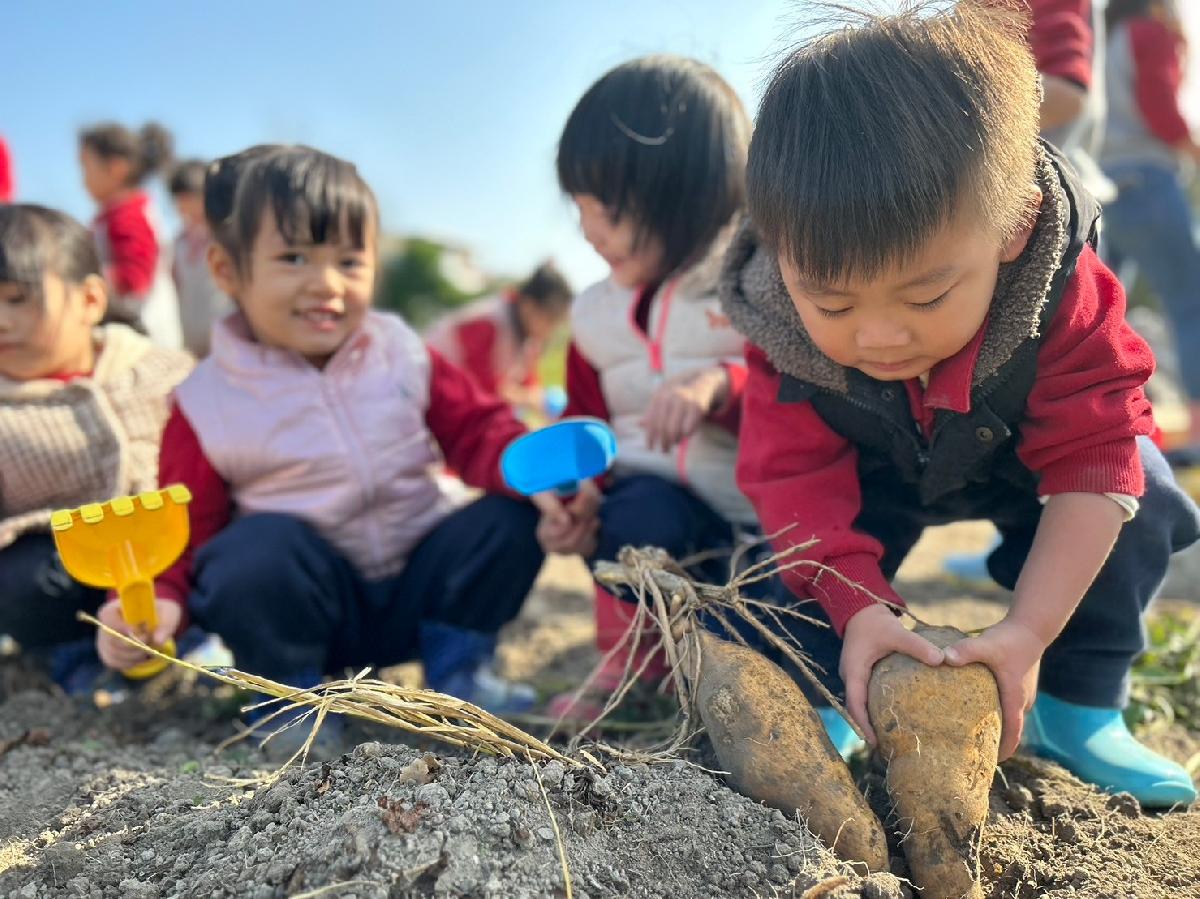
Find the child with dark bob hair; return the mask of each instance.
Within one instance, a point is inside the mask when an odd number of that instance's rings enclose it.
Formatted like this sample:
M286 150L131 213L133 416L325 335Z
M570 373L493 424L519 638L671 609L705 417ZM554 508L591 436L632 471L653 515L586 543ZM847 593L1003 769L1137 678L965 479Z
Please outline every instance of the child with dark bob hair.
M167 416L170 391L190 372L192 360L183 353L159 348L124 324L106 322L108 292L90 230L62 212L31 204L0 205L0 631L12 635L23 648L46 654L57 682L71 693L88 693L101 671L96 645L105 662L117 670L131 666L110 651L120 644L76 620L78 610L95 614L105 601L104 591L79 585L62 569L49 528L52 511L156 488L159 439ZM182 617L179 605L160 603L160 622L159 642L174 635ZM116 603L104 605L100 615L108 624L126 631Z
M226 642L240 668L297 686L314 685L324 674L421 658L428 686L501 713L527 709L535 699L530 688L502 680L491 667L498 629L517 614L544 558L535 538L537 510L504 490L498 462L502 450L525 430L506 407L431 349L399 318L372 310L379 222L375 196L351 163L304 146L257 147L213 164L205 181L205 208L214 242L208 253L214 279L238 307L213 329L211 353L179 388L163 438L161 478L191 487L191 542L180 562L157 581L163 595L186 604L194 618ZM434 476L443 459L468 483L487 492L468 504ZM293 728L267 746L285 754L303 740L302 728ZM318 737L318 752L337 748L337 728L326 725ZM537 497L544 509L563 511L551 497Z
M745 203L745 158L751 127L737 94L711 67L692 59L652 55L619 65L594 82L570 113L559 142L557 168L560 187L577 205L583 234L611 269L608 277L583 291L574 301L567 369L568 415L590 415L610 422L618 438L618 457L602 499L590 484L575 500L576 529L542 544L551 550L577 553L589 560L614 559L623 545L657 545L679 560L707 551L710 559L696 571L701 578L723 583L729 578L729 555L742 533L756 529L755 512L735 483L737 431L745 369L742 338L720 309L716 291L720 262ZM596 618L599 649L611 655L586 702L564 696L552 703L552 713L590 718L624 671L627 652L617 650L633 615L628 607L597 585ZM665 672L660 659L646 669L651 677ZM642 638L639 651L653 640Z
M1200 537L1200 519L1151 441L1152 414L1142 388L1154 365L1148 346L1126 324L1123 290L1093 250L1099 209L1055 150L1038 140L1038 76L1025 41L1025 18L995 0L964 0L947 8L907 4L896 15L866 16L805 43L778 67L764 96L747 166L750 225L737 237L726 262L721 293L729 316L753 343L737 475L769 534L794 525L777 543L779 550L816 536L806 556L833 571L792 568L781 580L791 594L816 598L834 629L812 629L807 648L830 673L830 684L869 736L865 689L874 662L897 650L930 665L984 663L996 676L1003 713L1002 758L1016 750L1023 731L1027 748L1055 759L1084 779L1158 807L1191 802L1196 795L1186 770L1134 741L1122 718L1131 664L1144 647L1142 616L1164 577L1170 555ZM882 600L904 603L889 581L926 526L967 519L993 520L1003 540L989 558L990 574L1015 594L1001 622L942 651L907 629Z

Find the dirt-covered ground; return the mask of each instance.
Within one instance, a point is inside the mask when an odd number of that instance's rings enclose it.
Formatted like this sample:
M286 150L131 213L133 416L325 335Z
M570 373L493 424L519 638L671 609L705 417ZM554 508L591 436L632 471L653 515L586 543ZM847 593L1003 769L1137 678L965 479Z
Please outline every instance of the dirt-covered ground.
M226 780L266 772L258 754L243 744L214 757L211 747L230 734L238 697L172 676L152 684L141 701L96 711L55 695L23 659L0 660L0 897L295 896L565 896L564 856L574 896L766 896L895 899L912 893L890 874L864 881L840 869L800 823L736 795L712 775L690 765L608 765L606 772L467 756L432 746L388 743L389 733L359 731L362 743L341 758L291 771L271 787L237 787ZM989 897L1200 897L1200 809L1148 816L1126 801L1095 792L1053 765L1020 757L1003 765L995 781L983 857ZM558 561L549 567L525 615L511 630L503 654L509 674L533 679L547 695L570 685L594 663L586 572ZM986 544L986 530L961 527L932 533L902 571L903 589L923 617L967 627L984 626L1004 613L1001 593L968 599L939 574L942 555ZM1147 735L1148 741L1184 763L1200 752L1200 735L1175 725ZM879 777L863 764L862 782L872 797L881 797Z

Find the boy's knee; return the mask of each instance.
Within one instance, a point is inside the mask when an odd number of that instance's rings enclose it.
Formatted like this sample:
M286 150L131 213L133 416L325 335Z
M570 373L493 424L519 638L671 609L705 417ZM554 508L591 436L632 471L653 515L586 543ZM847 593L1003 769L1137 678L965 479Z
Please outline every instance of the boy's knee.
M1200 540L1200 509L1178 483L1164 457L1148 438L1138 438L1145 475L1145 492L1141 498L1138 512L1124 527L1122 536L1128 531L1149 539L1160 539L1165 536L1170 552L1177 552Z

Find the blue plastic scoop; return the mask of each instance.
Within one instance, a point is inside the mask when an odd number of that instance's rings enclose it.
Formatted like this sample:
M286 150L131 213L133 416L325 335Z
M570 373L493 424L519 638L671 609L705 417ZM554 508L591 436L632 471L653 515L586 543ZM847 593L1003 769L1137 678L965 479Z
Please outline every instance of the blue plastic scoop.
M526 435L514 441L505 449L500 461L503 477L510 488L525 496L554 489L562 495L570 495L576 492L580 482L604 474L614 462L617 452L617 441L614 433L606 423L596 418L578 417L564 420Z

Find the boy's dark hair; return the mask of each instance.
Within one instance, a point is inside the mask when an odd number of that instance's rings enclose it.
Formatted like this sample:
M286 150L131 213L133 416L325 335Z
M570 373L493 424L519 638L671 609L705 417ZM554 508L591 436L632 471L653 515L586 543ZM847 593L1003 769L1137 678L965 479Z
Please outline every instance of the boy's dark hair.
M91 232L72 217L57 210L34 204L19 203L15 204L0 204L0 282L14 282L22 285L40 301L43 289L43 277L51 273L71 285L81 284L89 275L101 276L101 265Z
M855 14L856 21L799 46L775 70L762 101L748 158L748 207L761 241L819 283L839 283L849 276L870 277L907 258L959 213L982 215L1003 240L1018 232L1028 220L1037 159L1040 87L1033 59L1026 43L1027 18L1017 6L1003 0L961 0L948 9L930 10L931 3L909 1L894 15Z
M573 296L573 292L568 282L552 261L547 261L538 266L527 278L516 287L517 294L528 299L538 308L550 313L560 312L570 306Z
M342 226L348 229L347 237L359 249L365 248L368 236L379 226L376 198L353 164L306 146L260 145L213 162L205 179L205 217L218 244L229 253L239 271L246 271L264 211L270 208L279 231L287 241L321 243L340 239Z
M663 243L665 275L698 262L721 229L745 204L745 162L751 124L735 91L710 67L692 59L660 54L633 60L610 70L588 89L568 118L558 146L557 173L561 189L570 195L587 194L598 198L616 219L628 214L636 224L638 244L653 236Z
M150 176L165 169L170 163L172 155L173 139L168 131L156 123L147 123L136 133L118 123L100 123L80 131L80 143L103 159L124 159L130 162L130 171L127 186L139 185Z
M209 165L201 159L189 159L180 162L173 166L167 180L167 187L170 194L175 197L185 194L199 194L203 192L205 178Z

